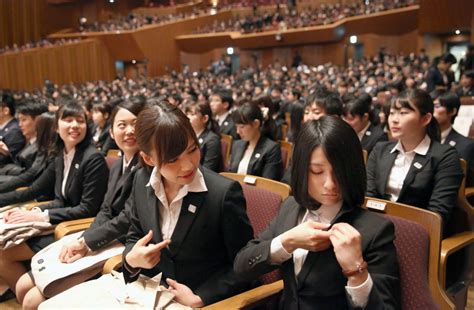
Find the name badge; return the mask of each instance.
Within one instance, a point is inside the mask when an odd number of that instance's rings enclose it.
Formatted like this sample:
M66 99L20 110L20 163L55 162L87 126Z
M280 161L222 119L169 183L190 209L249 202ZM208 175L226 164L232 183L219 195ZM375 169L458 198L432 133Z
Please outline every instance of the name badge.
M457 144L456 143L455 141L449 141L449 145L453 147Z
M229 124L226 120L223 124L225 126L227 126Z
M201 145L203 143L203 139L201 138L200 137L198 141Z
M420 169L422 168L422 166L419 162L415 162L414 165L415 168Z
M190 204L188 208L188 211L192 213L195 213L197 209L197 207L193 205Z
M260 153L256 153L255 155L255 159L256 157L257 159L261 157L261 154Z
M369 136L371 136L371 131L366 131L366 135Z
M79 169L79 164L76 163L74 167L76 168L74 169Z

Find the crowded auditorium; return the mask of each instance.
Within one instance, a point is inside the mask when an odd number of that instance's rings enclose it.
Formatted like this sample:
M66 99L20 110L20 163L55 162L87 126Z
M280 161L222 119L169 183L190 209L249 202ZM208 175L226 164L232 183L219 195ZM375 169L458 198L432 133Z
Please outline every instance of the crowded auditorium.
M337 310L354 309L449 310L474 309L474 7L473 0L0 0L0 309L190 309L224 310L231 309Z

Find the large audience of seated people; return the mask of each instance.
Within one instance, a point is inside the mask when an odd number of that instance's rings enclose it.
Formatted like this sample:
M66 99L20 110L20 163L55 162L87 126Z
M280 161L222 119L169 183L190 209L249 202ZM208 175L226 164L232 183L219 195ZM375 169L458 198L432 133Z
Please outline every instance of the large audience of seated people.
M10 48L10 46L6 46L2 48L0 48L0 54L5 54L14 53L31 50L31 49L38 48L56 46L60 46L71 43L76 43L80 41L80 38L75 38L73 39L62 39L54 40L44 39L34 42L30 42L23 45L18 46L17 44L13 44Z
M242 33L251 33L278 30L283 31L289 29L303 28L307 27L330 24L347 17L370 14L407 6L417 3L413 0L393 1L378 0L363 3L363 1L346 3L324 3L317 7L302 8L289 6L281 7L277 4L275 12L256 12L257 6L252 14L245 16L238 16L226 21L214 21L213 24L204 26L196 30L194 33L208 33L229 32L234 31Z
M474 141L456 132L452 126L461 106L459 95L474 90L473 71L463 71L460 86L454 80L451 65L457 61L452 54L443 54L430 62L426 54L392 55L382 50L377 56L349 62L345 68L327 63L314 67L300 63L290 67L275 63L267 67L246 68L237 72L208 70L172 72L157 78L119 79L58 86L47 80L43 89L31 92L2 91L0 121L0 207L35 200L45 202L29 210L14 208L4 212L3 221L9 225L33 222L56 224L71 220L96 217L91 226L68 244L63 245L50 234L36 235L0 249L0 283L10 287L0 300L15 296L25 309L36 309L39 304L96 275L97 267L59 280L53 288L43 286L44 279L52 276L52 271L29 271L30 262L35 265L49 248L61 247L56 262L70 264L86 256L93 256L116 241L123 249L123 276L126 282L133 282L141 275L152 277L162 272L164 289L173 294L177 302L192 307L202 307L251 288L257 276L279 268L284 278L283 307L309 309L316 305L376 309L382 304L391 309L400 309L400 284L393 223L361 208L366 196L399 202L438 213L447 226L456 203L463 176L472 187L474 166ZM277 217L256 237L246 212L246 202L240 184L217 174L224 171L257 176L289 183L293 196L283 202ZM280 146L282 140L293 143L293 156L286 170ZM222 137L233 140L229 159L223 152ZM110 150L118 150L122 156L110 165ZM461 170L460 157L468 162L467 176ZM324 268L310 267L317 256ZM362 150L369 154L366 165ZM326 279L335 279L329 288Z

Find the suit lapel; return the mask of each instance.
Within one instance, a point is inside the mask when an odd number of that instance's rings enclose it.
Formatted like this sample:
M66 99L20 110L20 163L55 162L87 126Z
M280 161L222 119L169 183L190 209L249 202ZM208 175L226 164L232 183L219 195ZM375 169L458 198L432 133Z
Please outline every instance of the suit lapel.
M150 215L149 219L151 223L150 227L153 227L154 241L157 243L161 242L163 239L160 223L161 223L159 208L161 203L154 193L154 189L150 186L146 186L146 205L149 210L149 215ZM148 231L143 232L146 234Z
M235 171L237 171L239 166L239 164L243 157L248 145L248 142L244 142L241 147L234 148L233 147L232 152L234 152L235 159L233 162L235 165ZM250 164L249 165L250 167Z
M251 156L249 163L248 170L252 170L255 171L255 167L254 167L257 161L262 157L264 150L264 138L265 137L261 136Z
M393 147L388 150L388 152L383 156L382 156L380 164L380 172L378 175L377 180L378 192L384 194L387 185L388 179L390 173L395 160L398 154L398 151L394 151L393 153L390 152Z
M115 201L115 197L121 192L124 184L128 179L130 175L131 170L134 169L137 164L138 160L138 158L137 153L132 159L128 166L122 174L122 170L124 158L124 157L121 158L120 163L121 163L117 170L114 174L109 177L112 177L118 179L117 183L115 184L113 196L113 201Z
M202 207L206 192L189 192L183 199L183 200L179 217L171 238L172 241L169 247L172 256L174 256L178 253L181 246L198 213Z
M418 172L422 171L428 162L431 156L431 155L430 151L425 155L427 156L416 154L414 158L407 174L403 183L402 189L401 189L398 200L400 200L402 196L408 187L408 186L412 184Z
M65 188L65 194L67 195L72 182L76 176L77 172L79 171L83 156L85 151L84 149L76 148L76 151L73 159L70 166L68 175Z

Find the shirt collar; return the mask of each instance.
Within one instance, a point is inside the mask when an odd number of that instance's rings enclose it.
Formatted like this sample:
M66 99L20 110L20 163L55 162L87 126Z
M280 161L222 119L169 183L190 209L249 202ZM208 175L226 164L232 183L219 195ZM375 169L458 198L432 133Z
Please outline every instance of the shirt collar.
M218 114L217 119L217 120L220 126L221 125L222 125L225 120L230 113L228 110L227 112L219 116Z
M37 137L36 136L31 139L30 140L28 143L30 144L34 144L37 140Z
M452 126L448 126L450 127L445 130L441 132L441 143L444 143L447 137L450 133L452 129Z
M68 153L67 154L65 148L64 151L64 158L69 161L72 161L73 157L74 159L75 151L76 151L75 147Z
M424 139L417 145L415 149L409 152L405 152L401 143L400 139L390 153L392 153L396 151L398 151L403 154L413 154L413 153L425 156L427 153L429 149L431 142L431 140L428 135L425 135Z
M312 210L308 212L310 212L327 222L332 222L342 207L343 202L341 199L341 201L335 204L331 205L321 205L318 210Z
M193 180L189 185L185 185L181 188L177 197L183 197L189 192L207 192L208 190L204 180L204 177L200 169L197 169L196 173ZM154 167L151 174L148 184L145 186L151 186L154 190L157 197L161 200L164 195L164 190L162 190L163 186L161 175L156 167Z

